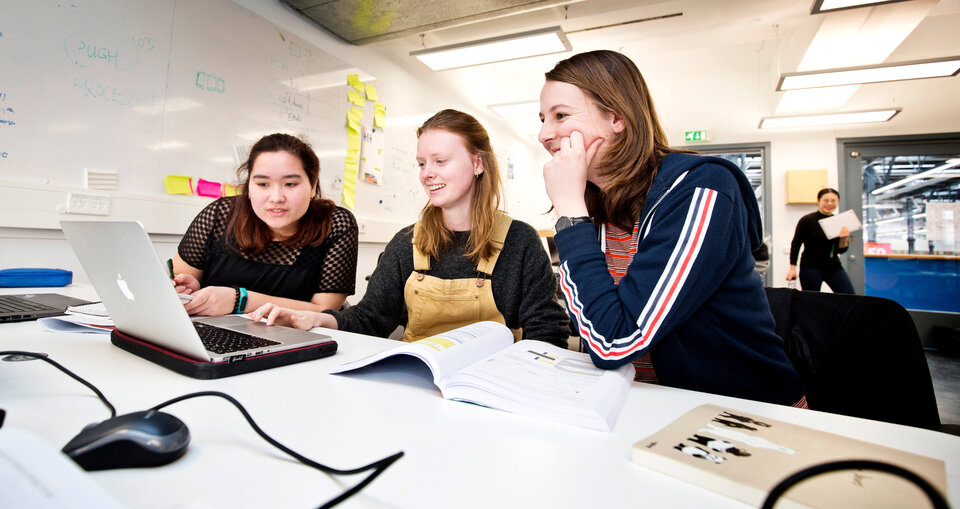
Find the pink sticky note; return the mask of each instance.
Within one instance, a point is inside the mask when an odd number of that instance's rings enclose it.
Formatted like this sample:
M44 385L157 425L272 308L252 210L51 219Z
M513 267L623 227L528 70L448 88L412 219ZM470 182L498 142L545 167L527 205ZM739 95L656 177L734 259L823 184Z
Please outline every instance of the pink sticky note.
M218 198L222 196L222 187L221 183L208 181L201 178L198 179L196 191L197 195Z

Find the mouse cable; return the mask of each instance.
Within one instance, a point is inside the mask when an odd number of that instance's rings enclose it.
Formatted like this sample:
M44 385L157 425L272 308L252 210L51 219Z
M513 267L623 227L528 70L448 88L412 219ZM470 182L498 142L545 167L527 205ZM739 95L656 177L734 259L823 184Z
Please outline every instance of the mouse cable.
M23 351L0 351L0 356L15 355L41 360L50 364L87 387L93 391L103 403L107 406L110 411L110 418L116 417L116 409L107 399L101 391L92 384L55 361L49 358L46 354Z
M345 470L338 469L326 466L305 457L285 446L268 435L258 426L242 404L232 397L224 393L216 391L201 391L180 396L167 401L153 407L149 410L155 411L172 404L188 399L204 396L216 396L227 400L237 408L256 433L269 443L302 463L327 473L339 475L351 475L373 469L374 471L359 483L321 506L320 509L333 507L358 492L376 478L388 467L404 455L403 451L361 467Z

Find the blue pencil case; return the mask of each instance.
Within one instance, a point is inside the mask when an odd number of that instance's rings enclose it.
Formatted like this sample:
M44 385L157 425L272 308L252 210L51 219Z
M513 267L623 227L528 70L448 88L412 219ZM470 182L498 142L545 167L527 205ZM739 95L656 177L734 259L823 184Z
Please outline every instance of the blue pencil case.
M66 286L72 283L72 271L62 269L40 268L15 268L0 270L0 287L59 287Z

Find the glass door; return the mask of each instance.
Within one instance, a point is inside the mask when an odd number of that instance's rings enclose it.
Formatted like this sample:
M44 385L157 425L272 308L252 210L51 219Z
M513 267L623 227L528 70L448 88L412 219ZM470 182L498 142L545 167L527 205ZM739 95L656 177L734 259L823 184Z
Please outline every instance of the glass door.
M960 136L941 136L936 138L902 137L877 140L839 140L842 157L844 177L841 192L841 209L853 208L863 223L863 231L854 236L845 264L858 293L892 299L911 310L934 312L960 313Z

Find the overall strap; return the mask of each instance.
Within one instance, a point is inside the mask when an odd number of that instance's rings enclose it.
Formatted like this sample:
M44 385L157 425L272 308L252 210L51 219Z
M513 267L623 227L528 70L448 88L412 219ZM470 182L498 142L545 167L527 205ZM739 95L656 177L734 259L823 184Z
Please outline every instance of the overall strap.
M494 252L487 258L481 260L477 267L478 272L491 275L501 252L509 229L512 222L512 218L503 212L497 211L493 233L491 239L494 246Z
M411 237L411 239L413 254L414 270L418 272L429 271L430 269L430 258L418 250L416 243L416 227L414 227L414 233Z

